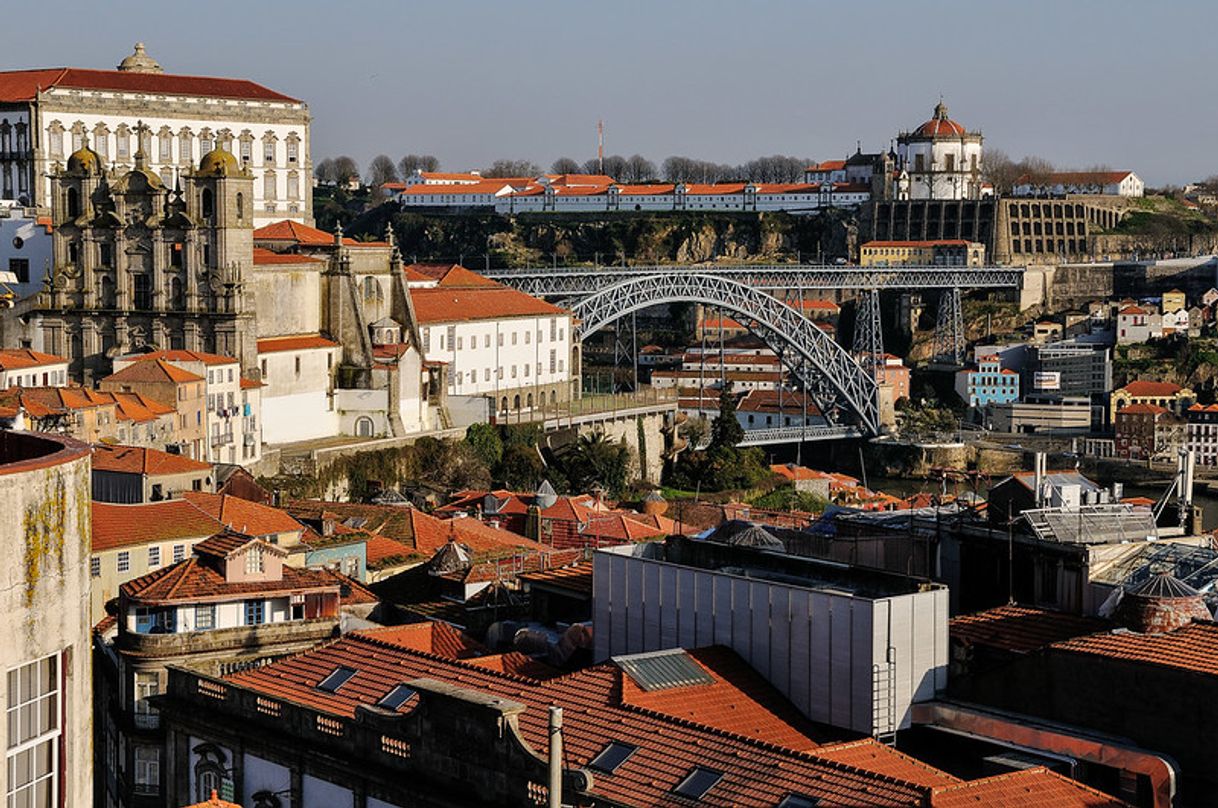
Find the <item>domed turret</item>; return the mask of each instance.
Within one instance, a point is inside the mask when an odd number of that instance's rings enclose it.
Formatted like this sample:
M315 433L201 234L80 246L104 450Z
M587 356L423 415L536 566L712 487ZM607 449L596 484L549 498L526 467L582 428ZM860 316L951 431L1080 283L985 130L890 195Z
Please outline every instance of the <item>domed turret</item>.
M117 69L124 72L143 73L164 73L163 68L153 59L147 55L143 42L136 42L133 53L122 60Z
M643 513L648 515L657 516L663 515L668 510L668 503L659 492L653 490L643 499Z
M74 173L80 173L90 175L99 175L103 170L100 155L88 147L87 142L70 155L67 162L67 171Z
M240 168L236 157L231 153L218 146L203 156L198 167L198 174L209 176L228 176L240 173Z
M949 118L946 105L941 100L934 108L932 118L918 127L912 134L916 136L936 138L941 137L964 137L967 133L966 128Z
M1212 620L1211 613L1198 591L1165 572L1156 574L1124 593L1115 615L1118 622L1132 630L1143 633L1161 633L1170 631L1188 624L1195 620Z

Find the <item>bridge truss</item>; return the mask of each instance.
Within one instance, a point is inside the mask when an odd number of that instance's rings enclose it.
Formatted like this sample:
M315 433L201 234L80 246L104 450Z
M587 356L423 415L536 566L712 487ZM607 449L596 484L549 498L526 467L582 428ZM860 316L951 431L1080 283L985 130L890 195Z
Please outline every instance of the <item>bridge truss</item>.
M634 275L607 286L575 303L572 310L579 322L577 337L582 338L644 308L676 302L695 302L728 310L785 360L790 372L814 398L826 419L833 421L844 411L852 413L862 434L878 434L880 427L878 388L874 376L854 361L842 347L815 324L793 308L764 291L724 275L669 269L643 275Z

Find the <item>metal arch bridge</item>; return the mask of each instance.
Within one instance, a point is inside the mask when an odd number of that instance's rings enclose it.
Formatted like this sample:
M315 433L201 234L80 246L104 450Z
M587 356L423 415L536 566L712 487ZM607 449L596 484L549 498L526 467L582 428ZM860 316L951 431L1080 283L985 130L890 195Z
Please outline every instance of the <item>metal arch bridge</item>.
M862 437L863 433L854 425L837 425L833 426L800 426L770 427L744 430L744 437L738 446L745 447L772 444L841 439ZM694 448L700 450L709 447L710 439L709 434Z
M483 275L538 297L565 297L579 323L577 335L580 339L630 314L649 307L678 302L695 302L729 311L775 351L816 402L831 425L812 434L804 429L790 439L823 439L880 433L878 388L873 371L883 350L879 324L879 290L884 289L941 289L940 326L951 335L942 351L949 360L959 361L964 350L959 298L961 288L1019 288L1024 269L1005 267L870 267L803 265L655 266L505 270L487 272ZM856 330L855 351L865 358L861 365L836 341L799 312L765 290L856 290L862 292L861 330ZM840 409L854 414L857 425L845 427L836 423ZM942 341L936 331L936 355Z
M1025 268L995 266L973 267L923 266L869 267L824 265L662 265L619 267L567 267L489 270L480 274L537 297L578 297L596 293L611 285L649 276L695 273L734 280L758 289L852 290L861 291L896 289L1015 289L1021 286Z

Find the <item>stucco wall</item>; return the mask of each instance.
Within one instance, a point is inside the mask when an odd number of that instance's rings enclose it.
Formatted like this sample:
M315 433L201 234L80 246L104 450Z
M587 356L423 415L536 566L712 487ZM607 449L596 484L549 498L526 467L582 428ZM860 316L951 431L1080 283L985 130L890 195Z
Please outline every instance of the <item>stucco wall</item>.
M0 570L0 647L4 647L4 668L13 668L57 653L62 666L63 742L64 804L87 806L92 803L92 695L90 665L90 601L89 558L90 536L90 461L87 447L73 442L66 445L27 434L0 433L0 551L7 561ZM0 702L8 703L8 676L0 677ZM0 794L8 790L8 767L0 765ZM7 738L7 730L0 727L0 738Z

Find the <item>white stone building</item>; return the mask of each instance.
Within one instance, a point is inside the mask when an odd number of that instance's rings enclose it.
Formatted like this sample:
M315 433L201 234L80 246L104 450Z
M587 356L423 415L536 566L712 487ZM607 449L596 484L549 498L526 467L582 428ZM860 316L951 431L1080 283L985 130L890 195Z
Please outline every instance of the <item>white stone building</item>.
M315 333L261 339L257 342L262 382L263 440L270 445L339 435L339 418L334 399L334 373L341 359L342 347L337 343Z
M19 300L41 289L41 280L52 261L51 218L40 214L36 208L18 205L13 200L0 200L0 301L10 294Z
M948 117L946 106L941 101L934 109L933 117L910 132L902 132L897 139L897 155L900 174L897 190L898 197L908 199L979 199L983 196L982 167L982 135L978 132L970 132L962 125Z
M566 401L573 397L572 382L578 379L578 347L573 342L573 320L569 311L477 275L464 267L413 265L406 268L410 295L420 334L423 356L429 361L446 365L449 396L493 398L496 412L518 411Z
M1132 171L1090 171L1086 172L1053 172L1040 177L1023 176L1018 179L1012 190L1012 195L1020 197L1061 197L1069 194L1121 196L1126 197L1143 197L1145 188L1144 182Z
M194 351L169 349L142 354L136 354L115 358L113 365L115 373L139 361L159 359L206 379L206 404L205 419L207 436L205 457L199 458L209 462L249 465L257 462L261 457L262 432L261 401L261 383L242 378L240 364L236 358Z
M0 390L12 387L61 387L67 385L67 373L68 363L66 358L25 349L0 349Z
M18 200L27 205L49 207L53 167L87 144L109 165L129 169L141 144L149 166L171 188L178 173L186 172L218 144L254 173L254 222L258 225L285 218L306 222L312 219L309 113L306 103L247 80L168 74L145 53L140 43L116 70L61 68L0 72L0 198ZM143 144L135 143L137 124L144 124Z

